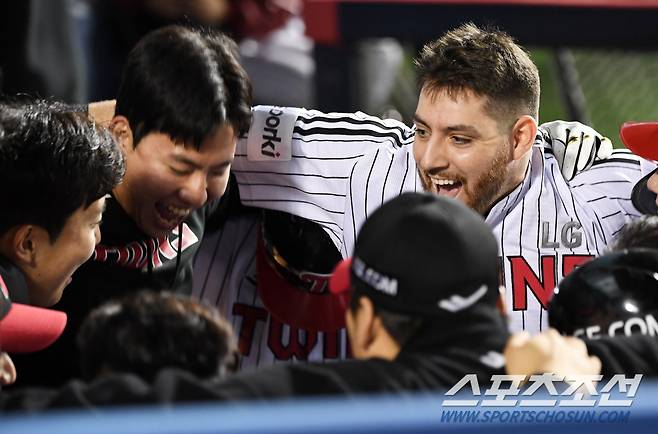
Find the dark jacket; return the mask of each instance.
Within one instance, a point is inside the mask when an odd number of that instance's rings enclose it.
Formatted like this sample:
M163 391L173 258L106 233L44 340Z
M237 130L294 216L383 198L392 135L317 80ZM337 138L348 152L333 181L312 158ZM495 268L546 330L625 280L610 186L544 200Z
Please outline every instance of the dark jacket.
M658 337L647 335L633 335L629 336L603 337L599 339L585 340L589 354L599 357L602 363L602 375L605 377L611 377L616 374L623 374L627 376L631 376L637 374L644 374L645 377L653 377L658 376Z
M243 373L219 382L200 380L189 373L178 370L163 370L150 385L133 374L109 374L89 384L74 380L60 389L30 389L0 392L0 410L5 411L37 411L45 409L76 407L87 408L116 405L145 404L162 404L176 402L225 401L282 398L297 396L330 395L350 395L370 393L404 393L416 391L440 391L450 388L466 373L477 373L479 384L486 384L492 374L501 374L501 370L482 363L482 354L474 353L465 342L463 346L448 347L436 354L411 353L403 352L393 361L374 359L363 361L350 360L327 364L313 363L309 364L283 365L250 373ZM602 375L608 378L617 373L628 375L639 373L649 376L658 376L658 338L650 336L637 336L608 338L586 341L590 354L599 356L603 363Z
M75 342L75 337L85 317L92 309L109 300L130 294L139 289L168 290L190 294L192 290L192 279L193 261L210 218L213 224L220 225L229 203L235 202L226 194L222 199L209 204L191 213L183 223L166 237L159 239L152 238L142 232L114 198L108 199L101 229L101 242L96 248L93 256L74 273L72 281L65 289L61 301L52 308L66 312L68 316L67 326L62 336L46 350L30 355L16 355L12 357L19 373L16 386L58 386L75 377L80 377L79 359Z
M253 400L326 395L351 395L375 393L401 393L448 390L467 374L477 374L479 384L488 384L492 374L503 374L502 351L508 335L503 325L482 324L469 330L466 334L453 330L427 329L423 339L404 347L395 360L371 359L363 361L349 360L325 364L317 363L282 365L253 372L244 372L219 382L198 379L191 374L178 370L167 369L160 372L153 383L149 384L131 374L115 374L107 375L89 384L74 380L58 390L28 389L0 393L0 409L7 411L34 411L50 408L83 407L89 408L112 405L147 404L182 402ZM433 339L425 339L432 334Z

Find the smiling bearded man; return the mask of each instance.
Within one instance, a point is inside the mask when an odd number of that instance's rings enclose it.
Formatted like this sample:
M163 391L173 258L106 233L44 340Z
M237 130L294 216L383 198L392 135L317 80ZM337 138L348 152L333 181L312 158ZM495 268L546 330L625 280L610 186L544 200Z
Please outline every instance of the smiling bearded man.
M448 161L450 150L438 150L439 145L431 146L429 122L422 119L435 119L440 123L452 113L462 113L461 107L467 107L472 103L476 105L483 102L472 92L468 90L454 96L444 90L430 91L424 89L421 93L415 118L416 132L414 147L414 156L418 166L418 173L424 191L457 198L484 216L496 200L521 182L527 161L520 164L514 160L514 149L501 132L495 122L482 118L480 109L474 113L477 126L445 126L444 130L450 135L460 132L468 135L463 137L451 136L451 140L456 144L456 149L472 149L472 154L456 158L452 165ZM472 146L475 140L485 144L482 148ZM433 117L436 112L442 115Z
M405 191L426 191L457 198L483 215L499 241L500 268L511 330L541 331L547 324L546 307L557 282L577 266L603 251L630 218L639 215L628 200L635 180L639 179L639 159L627 153L612 152L616 158L593 163L606 170L586 170L574 176L574 171L587 169L600 145L608 141L589 128L575 123L554 122L538 128L540 86L538 70L526 52L505 33L464 24L424 47L417 61L420 93L413 129L393 120L383 120L363 114L325 113L310 110L265 108L256 111L247 141L239 141L233 167L240 189L240 198L245 205L274 209L304 217L320 224L344 257L349 254L364 220L382 204ZM260 151L266 137L277 135L267 155ZM267 128L275 115L276 133ZM615 185L615 195L607 194L607 185Z

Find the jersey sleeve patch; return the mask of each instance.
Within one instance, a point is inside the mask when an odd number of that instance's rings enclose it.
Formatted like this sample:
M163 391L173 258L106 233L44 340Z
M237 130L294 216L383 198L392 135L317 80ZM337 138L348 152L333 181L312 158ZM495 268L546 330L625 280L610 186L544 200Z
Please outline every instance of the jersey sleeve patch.
M292 137L293 131L300 109L268 106L259 106L253 110L253 121L250 128L247 140L247 159L251 161L291 161Z

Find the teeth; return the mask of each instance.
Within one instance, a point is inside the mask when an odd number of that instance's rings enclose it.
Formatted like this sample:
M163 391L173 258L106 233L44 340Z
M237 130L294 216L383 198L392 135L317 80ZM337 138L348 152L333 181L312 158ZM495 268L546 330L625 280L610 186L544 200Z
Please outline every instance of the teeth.
M456 182L455 180L439 179L433 179L433 181L436 185L445 186L451 186L455 184Z
M185 217L189 214L190 210L189 208L181 208L171 205L167 205L166 208L167 212L168 212L175 216L175 218L181 218Z

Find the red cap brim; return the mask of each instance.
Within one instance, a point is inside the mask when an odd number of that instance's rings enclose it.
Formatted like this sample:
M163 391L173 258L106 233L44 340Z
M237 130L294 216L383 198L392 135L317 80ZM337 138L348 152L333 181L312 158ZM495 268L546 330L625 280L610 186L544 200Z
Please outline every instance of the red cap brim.
M331 277L329 281L329 287L331 292L335 294L339 294L348 292L351 288L351 269L352 259L348 258L339 263L334 270Z
M38 351L47 347L57 340L62 333L67 323L67 317L64 312L20 304L13 303L8 313L0 322L0 350L11 353L26 353Z
M304 330L329 332L336 331L345 327L345 312L349 302L349 294L315 293L305 291L294 286L276 272L273 266L269 263L264 250L263 241L259 237L256 257L258 288L259 294L265 306L270 314L283 323Z
M637 155L650 160L658 160L658 122L625 122L620 129L620 137L627 148Z

